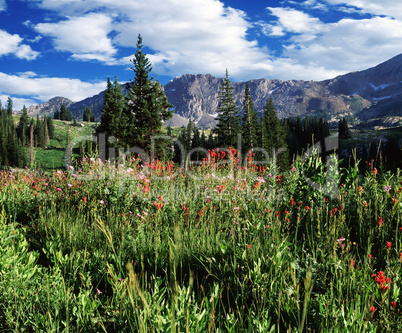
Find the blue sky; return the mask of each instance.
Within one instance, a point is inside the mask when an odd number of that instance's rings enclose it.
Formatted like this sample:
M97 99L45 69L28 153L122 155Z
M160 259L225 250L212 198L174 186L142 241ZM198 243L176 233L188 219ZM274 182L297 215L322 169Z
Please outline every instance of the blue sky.
M210 74L222 78L227 67L232 81L242 81L260 78L318 80L327 79L356 70L364 70L402 53L402 1L392 0L185 0L0 0L0 99L4 106L8 97L13 98L14 110L46 101L55 96L63 96L78 101L98 93L106 87L107 77L117 77L120 83L134 78L130 60L135 52L138 33L142 35L146 52L161 83L165 84L174 77L187 73L196 74Z

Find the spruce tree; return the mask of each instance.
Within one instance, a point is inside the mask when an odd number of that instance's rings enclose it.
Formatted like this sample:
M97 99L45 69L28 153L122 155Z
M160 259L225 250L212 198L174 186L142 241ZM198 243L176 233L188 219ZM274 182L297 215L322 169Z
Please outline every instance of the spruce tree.
M109 78L107 80L107 88L105 92L104 97L103 109L101 115L101 120L97 130L98 133L104 133L107 137L114 136L118 142L125 139L126 131L128 120L126 112L126 98L122 91L121 85L118 82L117 77L116 76L113 85ZM92 119L89 110L87 110L88 119Z
M246 83L245 90L245 99L243 105L243 109L244 111L242 121L242 144L244 148L244 152L247 153L251 149L257 147L257 138L258 120L257 115L254 109L254 105L252 100L248 83Z
M139 146L149 153L151 149L151 137L162 135L162 122L172 117L171 105L168 100L159 82L149 77L152 70L152 66L142 49L143 48L141 35L138 35L137 50L134 57L131 61L133 65L132 69L134 73L135 77L127 86L129 95L129 101L127 107L128 125L126 140L130 146ZM162 153L161 149L167 144L159 140L155 144L157 155Z
M27 130L29 119L27 114L27 110L24 104L22 111L22 115L20 117L19 124L18 122L17 129L17 134L22 143L23 146L26 146L28 143L28 135Z
M286 140L286 133L283 126L276 113L276 109L273 103L272 97L271 95L268 101L267 99L266 105L264 110L264 114L262 123L264 136L263 147L272 157L276 156L278 164L281 169L285 169L288 165L289 161L289 154L287 150ZM278 151L283 148L287 151L282 152L278 155Z
M240 124L237 106L234 101L233 88L230 83L231 83L229 76L227 68L226 70L225 77L221 86L219 92L218 116L217 117L218 123L213 131L217 135L218 143L221 146L226 148L228 147L232 147L236 144L237 140L237 136L240 132Z

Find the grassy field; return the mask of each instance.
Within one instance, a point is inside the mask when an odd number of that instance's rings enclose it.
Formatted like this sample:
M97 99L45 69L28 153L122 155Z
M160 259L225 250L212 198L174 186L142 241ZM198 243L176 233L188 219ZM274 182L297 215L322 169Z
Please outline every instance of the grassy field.
M171 163L158 162L147 167L132 159L119 166L113 166L94 159L86 159L72 169L45 173L29 170L18 170L0 173L0 330L7 332L326 332L397 332L402 328L401 296L402 278L402 174L381 174L373 167L365 174L359 174L356 168L329 171L336 176L329 185L325 168L316 155L305 161L297 160L290 170L279 174L274 165L263 167L250 164L237 168L234 156L224 156L214 152L204 165L179 169ZM330 196L325 195L322 188L333 188ZM310 177L316 186L309 186L305 177ZM224 158L230 164L220 164Z

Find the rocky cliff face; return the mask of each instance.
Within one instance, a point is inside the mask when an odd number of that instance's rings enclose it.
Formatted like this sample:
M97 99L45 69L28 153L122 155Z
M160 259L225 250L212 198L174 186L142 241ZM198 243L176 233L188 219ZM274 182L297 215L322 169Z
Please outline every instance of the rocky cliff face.
M41 116L46 115L53 115L54 112L58 109L60 109L63 104L67 107L70 107L71 104L73 104L73 101L63 97L54 97L47 102L37 105L31 106L27 108L27 112L30 117L35 116L39 113Z
M257 79L248 81L256 112L262 112L268 98L272 95L279 117L309 116L313 115L322 116L328 120L337 121L340 117L349 116L357 124L370 122L374 124L402 124L402 54L377 66L361 72L354 72L328 80L318 82L312 81L292 80L288 81L265 79ZM200 74L196 75L187 74L175 78L163 87L170 103L174 105L175 112L182 117L196 121L203 119L202 123L213 123L213 116L217 113L219 98L219 90L223 82L223 78L217 78L207 74ZM103 91L97 95L76 103L66 104L77 117L81 117L85 106L91 107L97 119L100 119L103 102ZM240 110L244 99L245 82L232 82L234 98ZM53 103L57 97L44 104L29 108L32 110L50 113L60 107L62 103Z

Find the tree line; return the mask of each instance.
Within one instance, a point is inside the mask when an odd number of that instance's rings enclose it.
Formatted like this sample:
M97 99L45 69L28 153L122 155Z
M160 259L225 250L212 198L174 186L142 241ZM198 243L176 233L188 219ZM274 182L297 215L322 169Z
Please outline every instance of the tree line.
M13 117L13 107L11 98L8 98L7 104L4 109L0 102L0 165L4 167L20 167L32 165L34 157L33 154L33 147L39 147L44 148L48 145L50 140L54 137L54 125L51 117L46 116L41 119L38 115L36 119L28 117L26 106L24 106L18 123L16 123Z

